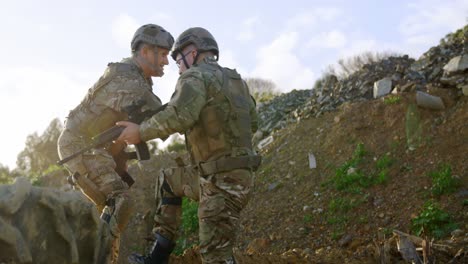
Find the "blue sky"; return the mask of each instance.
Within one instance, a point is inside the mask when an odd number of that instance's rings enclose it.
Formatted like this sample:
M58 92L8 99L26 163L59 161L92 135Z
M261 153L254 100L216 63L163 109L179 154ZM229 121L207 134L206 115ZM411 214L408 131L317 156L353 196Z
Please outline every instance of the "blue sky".
M2 99L0 110L3 115L3 128L0 133L4 141L0 153L0 163L14 168L17 154L23 149L27 135L37 132L41 134L55 116L64 120L69 110L79 103L89 87L99 78L108 62L118 61L130 54L129 43L134 32L141 24L156 23L170 31L175 37L188 27L199 26L207 28L216 38L220 47L220 61L223 66L235 68L245 77L256 77L272 80L284 93L293 89L309 89L327 66L341 59L366 51L396 52L417 58L432 46L436 45L442 37L468 23L468 0L422 1L417 0L397 1L305 1L247 1L243 0L233 1L136 1L69 1L61 0L25 1L21 0L11 1L1 0L0 17L0 34L2 38L0 53L0 95ZM175 64L171 61L163 78L156 78L154 91L166 103L169 99L178 76Z

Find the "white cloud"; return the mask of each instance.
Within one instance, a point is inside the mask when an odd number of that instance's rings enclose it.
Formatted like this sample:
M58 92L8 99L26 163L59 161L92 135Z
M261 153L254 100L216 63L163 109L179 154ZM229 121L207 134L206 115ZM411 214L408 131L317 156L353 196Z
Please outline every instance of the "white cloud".
M279 89L285 92L295 89L309 89L312 87L315 76L311 69L306 67L297 57L294 52L298 42L298 32L287 32L278 36L271 44L261 47L257 53L257 62L256 66L252 72L250 77L255 77L272 80L277 85Z
M349 45L340 50L340 54L344 57L344 56L348 57L361 54L365 52L372 51L377 51L382 52L385 48L383 43L379 44L375 39L369 38L365 38L363 39L357 39L349 42Z
M325 7L320 8L316 8L300 13L289 19L286 23L286 27L290 30L301 28L309 28L317 26L321 22L328 22L332 21L336 18L339 17L342 12L340 9L331 7L332 8Z
M138 23L134 18L126 14L121 14L117 18L116 17L112 23L112 35L116 41L119 46L123 48L128 48L130 43L133 36L133 35L140 25Z
M333 31L325 32L319 34L312 38L308 41L306 46L309 48L341 48L345 46L347 42L347 39L344 33L338 30L331 30Z
M238 40L242 42L246 42L251 41L254 37L255 35L254 28L259 21L259 18L255 16L256 17L250 17L246 19L242 22L242 27L240 32L237 37Z
M245 75L247 71L242 67L241 67L239 62L236 58L233 51L229 49L226 49L221 46L221 51L220 55L219 64L224 67L227 67L232 69L236 69L238 73L242 74L240 75Z
M174 38L177 38L180 33L185 29L181 23L181 22L185 22L184 21L174 17L172 14L159 12L154 14L150 17L150 19L143 21L142 25L150 23L155 24L161 26L171 33Z
M468 1L464 0L444 1L421 1L417 0L408 4L409 9L413 11L409 16L403 19L399 27L400 31L406 39L409 50L417 50L419 54L426 51L430 46L437 45L440 39L450 32L451 32L466 25L468 16Z
M51 32L52 28L53 27L49 24L40 24L39 23L38 28L41 33L46 33Z
M19 68L8 68L0 69L3 74L0 83L0 96L2 99L2 104L0 104L0 112L5 113L2 117L4 124L7 124L1 133L3 141L2 149L5 150L0 152L0 163L8 166L13 169L16 165L16 157L19 152L24 149L26 137L35 132L42 133L54 118L59 118L63 121L69 110L79 103L92 83L88 80L77 76L68 76L60 72L56 69L23 67Z

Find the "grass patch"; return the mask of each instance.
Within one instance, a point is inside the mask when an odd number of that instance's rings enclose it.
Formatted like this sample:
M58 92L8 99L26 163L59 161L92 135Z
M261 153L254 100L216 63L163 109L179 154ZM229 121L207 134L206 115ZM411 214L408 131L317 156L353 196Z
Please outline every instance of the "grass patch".
M332 240L336 241L337 240L341 238L344 234L344 230L343 232L342 228L339 228L335 230L334 229L331 235Z
M431 191L433 195L439 196L445 194L453 193L456 190L460 183L458 179L453 177L451 171L451 166L447 164L441 164L438 170L431 172L427 174L432 178L432 184Z
M439 208L437 204L430 200L425 203L421 212L416 218L412 219L411 228L418 236L422 234L430 235L438 239L443 237L458 227L452 220L450 215L446 212Z
M388 152L386 154L379 158L376 162L376 171L377 169L374 179L374 183L377 184L383 184L387 182L388 180L388 171L391 165L393 165L394 161L390 156Z
M335 198L330 201L329 206L328 206L330 211L334 213L346 213L355 206L355 203L351 200L344 198L338 197L340 198Z
M394 95L390 95L390 96L385 97L383 101L384 103L384 104L388 105L395 104L399 103L401 101L401 97L399 96Z
M367 188L373 185L387 182L388 178L388 172L389 168L394 162L388 153L379 158L376 162L375 171L368 173L363 172L360 168L367 153L362 143L358 143L353 153L351 158L342 165L335 169L335 174L333 178L324 184L331 184L339 191L346 191L352 193L362 193L362 188Z
M198 203L191 200L185 197L184 196L182 204L182 221L180 233L181 235L177 240L177 244L174 250L175 255L181 255L185 249L189 248L197 244L195 237L197 236L198 232Z
M367 185L367 180L364 174L358 169L358 165L362 162L363 158L366 153L363 143L358 143L356 147L350 160L349 160L335 170L335 175L332 179L333 184L337 190L341 190L348 191L352 193L359 193L362 187Z

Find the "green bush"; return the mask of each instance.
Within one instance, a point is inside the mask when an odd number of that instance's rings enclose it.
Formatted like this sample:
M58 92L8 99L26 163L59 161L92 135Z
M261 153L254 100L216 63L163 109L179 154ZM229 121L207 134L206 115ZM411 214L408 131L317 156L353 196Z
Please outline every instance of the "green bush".
M345 213L347 212L355 206L355 204L351 201L348 199L339 197L331 200L328 206L331 212L338 213L340 212Z
M167 146L167 151L170 152L175 152L180 153L185 151L186 149L185 143L179 142L174 142Z
M363 143L359 143L356 147L350 160L349 160L335 170L335 175L332 180L334 185L337 190L341 190L348 191L354 193L359 193L361 189L360 187L367 187L370 185L369 178L364 175L362 171L358 169L358 165L362 162L363 158L366 153Z
M421 213L417 217L412 220L411 228L418 236L424 233L425 234L430 235L438 239L443 237L451 232L457 228L457 226L451 219L450 215L439 208L438 205L431 201L427 201L424 205Z
M176 247L173 252L177 255L181 255L185 249L189 248L196 244L196 236L198 233L198 203L191 200L185 197L184 196L182 204L182 215L181 234L176 244Z
M394 163L394 160L390 157L389 153L386 153L386 154L379 158L376 163L376 168L377 170L375 180L374 178L374 183L378 184L382 184L388 181L388 170L390 166Z
M451 166L447 164L442 164L437 171L433 171L428 174L432 179L432 185L431 190L434 195L439 196L443 194L447 194L452 193L456 190L459 185L458 179L454 178L451 173Z
M386 96L388 97L384 97L384 104L390 105L391 104L396 104L400 102L401 101L401 97L397 96Z
M13 174L8 167L0 163L0 184L9 184L13 183L14 179L14 175L11 174Z
M388 174L390 166L394 164L394 160L391 158L389 152L385 154L376 161L375 169L366 173L360 169L359 169L364 161L364 158L367 154L363 144L359 143L356 147L350 160L347 161L342 165L336 168L334 177L322 184L322 186L332 184L338 191L346 191L352 193L362 193L362 188L367 188L376 184L385 184L388 180Z
M367 152L364 147L363 143L358 143L350 160L347 161L342 165L335 169L335 176L330 180L323 184L332 184L338 191L346 191L352 193L361 193L363 188L367 188L373 185L386 183L388 179L388 172L390 167L394 162L388 153L379 158L376 162L375 167L376 169L367 173L358 168L361 167Z

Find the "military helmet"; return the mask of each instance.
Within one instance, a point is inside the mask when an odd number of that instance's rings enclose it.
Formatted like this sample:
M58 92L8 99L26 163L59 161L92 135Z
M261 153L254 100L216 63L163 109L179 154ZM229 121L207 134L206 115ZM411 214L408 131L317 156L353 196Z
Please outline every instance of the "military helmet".
M174 60L176 60L177 54L183 50L184 48L190 44L194 44L196 46L197 50L201 52L210 51L214 52L217 57L219 57L219 50L218 45L215 39L211 33L207 30L203 28L199 27L194 27L186 30L182 33L179 36L176 40L171 52L171 55Z
M131 48L134 52L138 46L142 42L148 44L153 45L164 48L170 50L174 42L174 39L170 33L160 26L153 24L146 24L137 29L132 39L131 44Z

